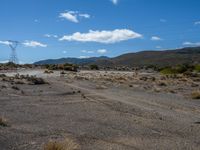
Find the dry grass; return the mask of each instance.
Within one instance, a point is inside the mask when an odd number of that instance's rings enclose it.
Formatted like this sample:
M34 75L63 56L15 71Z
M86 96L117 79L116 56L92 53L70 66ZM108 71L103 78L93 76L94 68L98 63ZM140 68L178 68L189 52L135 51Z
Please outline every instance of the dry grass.
M44 146L44 150L77 150L79 149L79 145L72 140L68 138L64 139L66 140L60 142L56 141L50 141Z
M55 73L51 70L47 70L47 69L43 72L46 74L48 74Z
M0 126L7 127L8 125L6 119L2 117L0 117Z
M195 91L193 93L192 91L191 97L192 95L192 99L200 99L200 91Z

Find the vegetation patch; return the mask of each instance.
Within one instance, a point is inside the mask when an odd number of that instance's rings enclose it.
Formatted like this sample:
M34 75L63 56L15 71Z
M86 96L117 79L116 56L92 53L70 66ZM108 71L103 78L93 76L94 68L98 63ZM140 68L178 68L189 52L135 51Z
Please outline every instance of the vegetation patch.
M55 73L51 70L46 69L44 72L46 74L48 74Z
M8 125L6 119L2 117L0 117L0 126L5 127L9 126Z
M200 91L195 91L193 93L192 91L191 97L192 95L192 99L200 99Z
M90 64L90 69L93 70L99 70L99 69L98 65L94 64L92 64L91 66Z
M45 79L40 78L35 77L37 76L28 76L27 78L27 82L28 80L30 84L38 85L42 84L46 84L48 83L43 80Z
M58 141L50 141L44 146L44 150L77 150L79 149L79 145L72 140L67 138L68 139L64 139L66 140L60 142Z
M196 72L200 72L200 65L196 65L195 64L194 69Z
M17 74L13 77L5 76L2 77L2 81L9 82L13 84L24 84L26 83L36 85L43 84L47 84L47 83L44 79L36 77L37 76L22 75ZM14 86L13 89L16 89L17 90Z
M45 65L45 68L48 70L57 70L72 71L77 72L78 70L78 66L73 64L66 63L64 64L49 64Z
M181 65L166 67L158 69L159 70L161 74L167 75L174 74L183 74L189 76L187 75L191 76L194 76L195 71L197 73L199 73L200 71L200 65L198 64L196 65Z

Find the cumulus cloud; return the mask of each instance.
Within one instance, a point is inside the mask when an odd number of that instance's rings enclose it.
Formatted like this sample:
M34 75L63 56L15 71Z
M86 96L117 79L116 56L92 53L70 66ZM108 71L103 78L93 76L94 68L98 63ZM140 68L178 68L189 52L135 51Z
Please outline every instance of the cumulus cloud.
M52 38L58 38L58 36L56 35L49 34L45 34L44 37L50 38L54 37Z
M120 0L109 0L115 5L117 5L119 1Z
M60 13L59 17L62 18L66 19L67 20L75 23L79 23L79 19L83 18L88 19L90 18L90 15L85 13L82 13L84 14L77 12L79 11L69 11L61 13Z
M189 41L185 42L182 44L185 46L200 46L200 42L187 42Z
M7 45L12 44L8 41L0 41L0 44Z
M158 41L162 40L160 37L156 36L152 36L151 39L153 41Z
M194 25L200 25L200 21L196 21L195 23L194 21Z
M141 38L142 36L142 35L131 30L125 29L115 29L117 30L109 31L95 31L91 30L87 33L83 33L77 32L71 35L66 35L59 39L61 41L71 41L88 42L95 42L107 44L111 43L115 43L131 39Z
M47 45L36 41L27 41L29 40L26 41L23 43L22 44L27 47L34 47L32 48L39 47L47 47Z
M91 54L95 52L93 51L91 51L83 50L80 52L85 53Z
M99 52L97 53L103 54L107 53L107 50L105 49L100 49L96 51Z

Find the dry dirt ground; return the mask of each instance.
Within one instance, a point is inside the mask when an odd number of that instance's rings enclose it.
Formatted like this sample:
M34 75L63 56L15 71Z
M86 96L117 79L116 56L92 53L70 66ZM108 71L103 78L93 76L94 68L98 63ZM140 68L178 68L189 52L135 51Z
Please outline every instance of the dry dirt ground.
M192 100L189 95L192 90L199 90L200 85L198 79L181 78L175 79L166 79L159 75L144 73L135 74L131 72L114 72L82 71L78 73L69 73L62 75L57 72L50 74L43 74L43 70L21 70L19 74L27 74L36 75L45 79L49 84L36 85L22 84L15 82L4 81L0 77L0 117L5 117L6 127L0 125L0 150L43 150L44 144L51 140L62 140L68 137L78 144L81 150L163 150L200 150L200 100ZM11 72L6 75L12 75Z

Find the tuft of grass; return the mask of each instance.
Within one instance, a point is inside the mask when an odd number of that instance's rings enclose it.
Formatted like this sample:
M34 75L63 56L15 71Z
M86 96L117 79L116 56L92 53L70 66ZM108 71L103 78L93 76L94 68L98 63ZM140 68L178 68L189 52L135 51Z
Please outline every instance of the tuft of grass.
M192 97L192 99L200 99L200 91L193 91L191 95Z
M44 72L46 74L48 74L55 73L51 70L46 69Z
M44 150L77 150L79 149L79 145L72 140L67 138L65 140L60 142L56 141L50 141L44 146Z
M6 121L7 120L2 117L0 117L0 126L5 127L9 126L8 125Z

